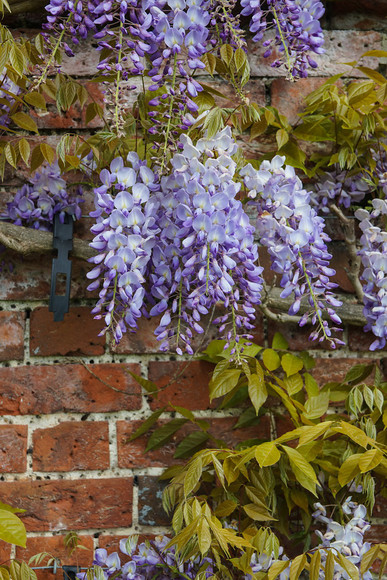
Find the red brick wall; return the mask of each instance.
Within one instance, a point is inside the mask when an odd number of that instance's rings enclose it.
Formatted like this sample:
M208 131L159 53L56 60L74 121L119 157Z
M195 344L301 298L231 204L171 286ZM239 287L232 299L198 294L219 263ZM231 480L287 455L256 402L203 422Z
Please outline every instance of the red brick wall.
M13 263L13 271L2 270L0 277L0 499L27 510L23 517L29 537L27 550L17 549L16 556L25 557L43 549L63 557L62 535L71 529L78 531L89 548L115 545L115 538L136 531L149 533L167 525L168 520L162 510L157 477L171 462L176 441L160 450L145 455L145 438L128 444L128 436L152 410L167 402L185 406L211 420L213 434L229 437L234 419L218 414L212 418L207 389L210 364L177 360L177 356L159 353L153 336L154 322L141 322L137 335L127 335L117 348L98 333L102 326L89 315L93 300L86 291L87 263L74 260L71 309L63 322L55 322L48 311L51 259L48 255L24 257L8 252L1 257ZM251 46L251 96L261 102L271 103L293 120L302 103L303 96L320 84L324 78L346 68L338 63L353 60L366 50L382 48L383 42L382 15L385 1L354 1L348 2L329 2L325 53L320 60L320 68L308 79L290 85L278 70L270 68L261 58L261 50ZM371 339L358 328L345 328L348 346L335 353L307 344L307 330L294 326L269 323L261 317L255 338L261 345L269 344L274 331L280 330L295 350L309 348L317 360L315 376L321 382L340 377L354 362L386 357L385 351L372 354L367 350ZM62 116L52 113L38 119L39 126L49 133L50 142L55 143L62 129L74 128L87 134L83 115L75 108ZM91 88L96 99L101 97L101 87L88 83L97 58L88 45L84 45L75 59L66 62L62 70L74 74ZM183 368L180 377L163 391L158 402L150 401L131 377L129 370L164 385ZM345 248L338 240L333 246L340 285L346 292L351 290L344 268L346 261ZM1 205L5 204L22 181L24 175L20 172L7 178L2 186ZM384 539L382 521L387 516L385 504L376 507L377 524L372 539ZM249 437L263 436L269 428L264 420ZM75 227L75 236L87 237L87 227L79 223ZM11 547L1 545L0 562L9 557ZM80 563L89 563L91 552L80 551ZM234 431L234 441L245 436ZM248 149L253 156L255 145L250 143ZM375 67L375 59L366 64Z

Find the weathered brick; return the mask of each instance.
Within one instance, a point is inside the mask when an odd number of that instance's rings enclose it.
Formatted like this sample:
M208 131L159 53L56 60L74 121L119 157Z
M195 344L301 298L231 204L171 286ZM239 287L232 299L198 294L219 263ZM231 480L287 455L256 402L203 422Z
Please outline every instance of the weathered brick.
M4 270L0 272L0 300L18 301L25 300L47 300L48 303L50 293L51 277L52 256L48 254L41 255L23 256L13 252L7 252L7 260L12 261L14 268L11 273ZM86 273L90 270L90 265L82 260L72 259L73 267L71 287L71 298L75 299L83 298L88 294L86 288L89 283L86 277Z
M53 480L0 482L0 494L2 501L27 511L20 515L28 531L44 531L79 530L93 528L106 528L128 527L132 522L132 478L110 478L109 479Z
M111 351L119 354L150 353L159 353L160 343L155 337L154 332L160 322L160 317L153 317L149 320L142 318L138 320L138 330L134 333L126 333L117 346L112 340ZM219 338L218 325L212 324L209 316L205 316L200 323L205 332L202 334L195 334L192 341L192 347L194 351L202 352L212 340ZM263 340L262 327L262 317L257 313L257 340ZM212 319L223 314L223 310L217 309Z
M375 30L386 31L387 27L386 11L386 5L385 0L346 0L346 2L334 2L329 6L331 23L332 28L344 30L342 29Z
M370 529L365 533L365 540L372 543L385 543L387 536L387 525L372 524Z
M316 366L310 371L320 386L324 385L325 383L344 380L346 373L356 364L369 364L372 360L365 358L330 358L328 359L316 359Z
M376 338L372 332L367 332L365 333L361 327L349 327L348 332L348 346L352 351L359 352L364 352L368 351L372 343ZM377 352L387 352L387 344L385 347Z
M69 422L61 423L54 427L36 430L33 435L33 465L34 471L61 471L106 469L110 466L109 456L108 422Z
M308 339L312 331L312 326L308 325L301 327L295 323L280 323L270 320L268 327L268 341L271 345L275 332L279 332L287 341L290 349L294 351L301 351L313 349L329 349L329 344L325 341L321 343L315 341L311 342Z
M171 522L171 516L164 511L162 505L162 492L166 485L166 482L160 481L157 477L147 476L138 476L138 519L140 525L155 526L169 526Z
M55 355L70 356L79 356L83 355L90 356L100 355L104 353L105 336L97 336L103 327L103 323L93 318L89 308L85 307L71 307L69 313L64 315L64 320L60 322L55 322L52 313L46 308L38 308L32 311L31 315L30 332L30 352L32 356L51 356Z
M123 409L138 409L141 405L140 387L131 377L128 370L137 374L141 371L137 364L106 364L82 366L84 365L72 365L31 366L12 368L0 368L0 414L44 414L64 411L79 412L105 412ZM113 389L118 389L123 392L118 392Z
M177 446L183 438L196 429L190 423L183 426L172 438L168 444L156 450L145 452L149 433L132 441L127 440L143 422L140 421L117 421L118 466L122 468L151 467L163 467L182 462L173 458ZM249 439L268 439L270 435L269 417L262 417L258 425L243 429L233 429L238 419L233 417L213 418L208 420L210 424L209 433L217 439L223 440L227 446L232 447ZM214 446L214 439L209 439L208 447ZM161 427L166 421L157 422L156 428Z
M21 312L10 312L2 311L0 314L0 360L2 361L15 359L20 361L24 356L24 338L25 314Z
M28 562L29 558L44 551L56 558L60 560L61 565L77 565L83 567L87 567L91 566L93 559L93 537L84 535L79 537L80 543L85 549L78 549L71 555L65 545L65 535L58 535L50 537L43 537L37 536L28 538L26 548L16 547L16 558ZM55 576L51 570L36 570L38 580L63 580L63 570L59 567ZM38 565L41 566L47 565L47 559Z
M27 438L28 427L24 425L0 425L0 466L1 472L18 473L24 472L26 468Z
M314 59L318 65L318 69L309 69L309 76L316 76L320 77L333 75L338 73L349 72L353 77L362 76L360 72L349 68L342 63L359 59L362 54L368 50L382 49L382 37L380 33L372 31L368 32L360 31L335 30L337 31L326 31L324 47L325 53L321 55L313 55ZM277 77L285 77L287 73L283 67L279 68L273 68L269 65L279 56L278 49L274 50L272 56L268 58L263 58L263 54L267 48L260 43L255 43L251 41L248 44L248 53L250 57L251 76ZM364 65L374 69L378 66L377 59L373 58L365 58Z
M31 111L31 115L37 124L38 128L51 129L70 129L72 130L88 128L103 128L103 120L97 116L87 124L86 121L86 108L88 104L92 102L103 103L103 96L101 88L98 83L88 82L81 83L86 89L90 96L85 105L81 108L78 103L71 106L69 110L59 113L52 100L48 99L47 111Z
M11 552L12 546L9 544L5 542L1 542L0 545L0 565L3 564L7 565L8 564L11 557Z
M170 361L166 362L153 361L149 363L149 379L155 382L161 390L157 399L151 400L151 407L153 410L171 402L172 404L192 409L205 409L210 407L208 388L209 378L214 366L211 364L203 361L181 362Z
M327 79L315 77L310 77L306 79L300 79L295 83L289 83L289 81L283 78L279 78L272 81L271 86L271 105L277 108L281 114L285 115L291 124L295 124L299 119L299 115L303 110L305 106L305 97L311 92L317 89Z

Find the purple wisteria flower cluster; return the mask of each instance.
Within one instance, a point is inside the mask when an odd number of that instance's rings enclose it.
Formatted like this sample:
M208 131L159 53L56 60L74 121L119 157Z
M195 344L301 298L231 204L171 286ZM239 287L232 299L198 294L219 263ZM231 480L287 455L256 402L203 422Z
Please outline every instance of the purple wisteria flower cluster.
M89 291L98 289L102 279L102 288L99 293L99 299L93 311L96 318L104 318L106 326L105 331L111 328L117 343L128 328L137 329L137 320L145 311L143 307L145 294L145 284L149 274L148 264L160 230L156 220L158 203L150 193L158 188L153 172L147 167L145 162L140 161L137 154L133 152L127 157L131 167L125 166L122 158L115 158L110 165L110 170L104 168L100 175L102 185L95 189L95 210L90 215L97 221L91 230L96 236L90 245L100 253L90 260L97 266L86 275L94 281L88 286Z
M88 289L94 290L102 284L99 301L93 312L99 318L105 317L106 327L113 330L116 341L121 339L122 333L137 326L136 320L142 315L163 316L155 333L161 344L161 350L175 349L178 354L193 353L191 343L194 333L204 333L200 319L218 304L222 304L228 313L213 322L220 325L220 333L230 341L249 337L255 318L255 306L260 303L260 295L262 288L261 267L257 265L258 257L257 247L253 240L254 231L240 201L235 198L241 186L234 179L236 165L232 158L237 149L228 127L211 139L203 138L194 146L189 137L182 136L182 150L171 159L172 173L158 182L154 173L132 152L127 158L133 167L125 167L122 158L115 159L108 170L101 171L102 186L96 189L96 211L90 215L98 221L91 231L97 235L91 245L100 252L92 261L97 265L87 276L94 280Z
M1 217L16 224L42 230L52 230L54 215L59 214L62 223L66 214L72 215L75 219L81 219L81 203L84 203L82 188L78 186L74 187L74 192L70 191L71 186L62 178L58 162L41 167L39 172L35 172L30 178L28 184L24 184L16 193L12 201L7 204L7 208Z
M324 52L323 45L324 39L319 20L323 15L325 10L323 4L317 0L267 0L267 9L263 8L261 0L241 0L242 9L242 15L251 16L250 31L254 34L253 41L260 41L272 20L275 33L274 39L264 41L263 46L267 47L264 56L270 56L276 46L282 57L275 60L271 66L276 67L281 66L283 60L291 78L307 77L309 67L316 68L317 64L309 53L321 54Z
M348 175L348 171L341 170L337 167L321 175L315 185L312 194L312 202L318 213L328 214L330 210L329 205L334 204L349 209L351 205L359 203L370 191L370 185L365 180L363 174Z
M344 342L332 336L332 331L341 330L336 327L330 328L327 321L322 318L323 310L335 325L342 323L334 308L341 305L331 290L338 286L329 280L336 272L329 266L331 255L327 249L327 242L331 240L324 231L324 221L311 206L311 194L304 189L301 181L296 175L293 167L284 166L285 157L275 156L271 162L263 161L258 171L249 164L240 171L250 198L255 200L249 204L254 206L258 214L256 229L262 245L266 246L271 257L273 271L281 275L280 285L283 289L280 297L285 298L293 294L295 298L288 314L297 314L300 308L302 298L307 297L311 310L301 317L300 326L306 324L309 318L317 328L310 335L311 340L328 340L333 348Z
M345 516L351 518L346 525L340 524L331 517L328 517L326 508L319 503L313 504L316 510L312 515L316 524L324 524L326 528L325 534L318 530L315 532L321 540L319 547L321 555L321 560L324 565L327 555L327 549L332 550L334 554L341 554L358 568L360 573L360 567L363 556L370 550L371 544L364 541L364 533L371 528L370 524L366 521L367 511L364 505L360 505L352 501L349 496L342 505L342 510ZM339 563L335 562L333 577L334 580L349 580L349 576ZM372 573L368 571L361 575L364 580L372 580ZM319 579L324 580L325 576L324 570L320 569Z
M102 569L103 577L107 580L112 576L121 580L151 580L155 578L162 580L174 579L179 580L196 578L199 572L204 572L204 578L210 578L213 574L213 567L211 561L207 558L201 559L190 559L184 563L180 562L173 547L166 548L171 538L158 536L153 540L138 544L138 536L132 536L120 541L120 550L125 556L129 556L130 560L122 565L120 555L116 552L110 554L104 549L96 549L94 557L94 565ZM86 580L86 574L78 573L79 580ZM100 574L94 578L101 578Z
M385 226L387 215L387 199L373 199L372 204L372 210L358 209L354 214L360 221L359 225L362 232L360 240L361 248L359 252L364 268L361 278L363 282L364 296L364 313L367 323L363 330L367 331L371 330L377 339L370 345L370 350L385 348L387 336L387 234Z

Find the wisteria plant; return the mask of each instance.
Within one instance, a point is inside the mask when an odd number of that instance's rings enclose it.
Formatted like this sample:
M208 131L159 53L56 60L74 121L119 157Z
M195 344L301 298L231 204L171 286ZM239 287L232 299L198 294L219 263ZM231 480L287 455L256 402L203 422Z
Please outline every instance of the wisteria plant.
M330 80L308 98L305 118L294 128L273 108L249 101L245 87L250 77L247 40L264 46L263 58L271 58L271 67L284 67L290 80L306 77L317 65L315 56L324 52L324 39L320 21L325 9L318 0L242 1L240 7L235 0L109 0L105 2L53 0L46 5L47 18L42 31L34 40L12 37L6 26L1 25L2 51L0 173L23 162L35 173L8 204L1 219L29 227L49 229L54 213L68 213L80 219L82 192L69 194L64 179L67 173L82 171L84 188L94 190L95 210L89 215L95 220L90 290L99 290L99 298L93 312L118 343L126 332L135 332L139 317L160 317L156 332L162 350L193 354L193 337L204 332L203 317L209 315L219 327L220 336L240 354L240 339L251 339L257 307L276 318L267 306L267 292L259 259L259 245L265 246L272 257L271 268L279 277L282 299L291 298L289 319L299 316L300 325L312 324L310 339L324 341L334 348L341 345L340 297L336 296L324 217L327 210L334 211L347 226L358 203L366 209L374 196L382 203L385 196L385 112L386 82L381 73L352 62L368 79L340 88ZM365 300L366 329L376 334L370 349L384 348L386 337L386 278L381 259L369 260L365 234L356 248L356 238L347 236L353 263L350 274L359 298ZM60 113L77 104L84 108L87 123L100 116L105 127L89 137L66 133L55 150L46 142L33 143L23 132L38 134L34 111L43 113L53 98ZM71 59L84 40L92 38L99 56L95 78L104 85L104 105L91 101L84 86L61 71L62 54ZM248 132L253 140L263 132L275 133L277 154L247 163L236 138ZM226 80L234 91L236 106L232 109L217 104L223 95L207 82L208 74ZM307 160L298 139L327 141L329 148ZM384 226L382 222L379 242L372 252L385 253ZM370 214L369 220L384 220L380 206ZM305 185L300 181L304 171L315 183ZM135 105L129 105L128 94L136 93ZM383 56L383 51L370 51L366 56ZM215 306L223 306L223 313L213 315ZM361 260L367 271L360 277ZM242 25L247 18L250 30ZM255 212L255 228L250 214Z

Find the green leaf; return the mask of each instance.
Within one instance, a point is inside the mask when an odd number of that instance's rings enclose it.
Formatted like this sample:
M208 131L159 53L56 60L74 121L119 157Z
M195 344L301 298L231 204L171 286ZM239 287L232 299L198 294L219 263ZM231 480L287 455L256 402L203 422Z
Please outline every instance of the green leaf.
M304 426L300 428L302 431L299 438L299 442L298 446L303 446L310 442L315 440L322 435L325 434L328 429L332 426L333 422L331 421L326 421L314 426Z
M184 494L186 498L191 492L198 484L202 474L203 465L203 461L200 455L194 459L189 463L184 480Z
M375 441L371 438L366 435L361 429L344 421L341 421L338 427L335 428L336 431L342 433L346 435L359 445L365 448L369 445L375 447Z
M335 555L335 559L342 567L351 579L352 580L359 580L359 571L357 567L352 562L339 552L338 551Z
M324 571L325 575L325 580L332 580L333 578L335 563L334 557L333 550L328 550Z
M272 342L272 348L276 350L286 350L290 347L287 341L284 337L280 332L275 332Z
M15 71L21 76L23 75L26 65L26 60L24 55L21 49L15 44L13 44L10 49L9 56L10 62Z
M28 165L30 154L30 146L28 141L24 138L20 139L18 144L19 150L21 157L25 163L27 165Z
M363 576L365 572L366 572L377 558L379 553L380 549L378 545L372 547L366 552L362 555L360 567L360 571Z
M12 120L19 128L36 133L38 133L38 129L36 124L34 120L28 115L22 112L18 112L10 116Z
M290 447L286 446L281 446L287 454L290 462L290 465L297 480L300 484L302 486L310 491L315 495L316 495L315 489L317 481L316 475L311 465L304 458L299 451Z
M385 77L375 70L367 67L361 66L357 66L356 68L364 74L373 80L377 83L381 85L383 85L387 83L387 79Z
M228 369L215 376L213 376L209 384L210 400L217 398L226 394L232 390L237 384L241 373L241 371L237 369Z
M17 168L17 156L16 151L12 144L8 142L5 147L4 150L4 154L7 161L12 167Z
M241 48L237 48L235 51L233 56L236 69L238 71L246 64L247 60L246 52Z
M202 518L199 523L197 530L197 534L199 549L202 556L206 554L210 547L212 542L212 539L210 530L209 525L206 520Z
M128 371L129 373L135 380L138 383L149 393L153 395L158 391L158 388L156 384L151 381L144 378L130 371Z
M299 554L301 555L297 556L293 559L290 567L289 580L298 580L299 576L306 566L307 560L306 554Z
M319 389L317 381L315 380L313 376L308 373L304 373L305 386L307 393L309 397L315 396L319 394Z
M256 366L257 372L248 376L248 391L250 399L254 407L257 414L263 404L267 398L267 391L265 383L265 379L263 370L258 361Z
M178 459L183 458L192 457L197 450L209 439L209 435L205 432L201 431L195 431L183 439L178 445L174 454L174 458Z
M5 510L15 514L18 513L25 513L26 511L25 509L15 508L14 507L4 503L0 501L0 510Z
M318 580L319 578L320 569L321 563L321 554L319 550L317 550L312 556L311 558L309 570L309 580Z
M302 390L303 386L303 381L301 375L297 373L291 376L284 379L284 384L287 390L289 395L291 396Z
M266 467L273 465L278 462L281 456L280 452L274 442L266 442L256 446L255 451L255 457L257 461L261 468Z
M294 374L299 372L303 367L303 361L298 357L289 353L287 353L282 356L281 363L282 367L286 373L287 377L289 377Z
M277 352L272 349L268 348L263 351L262 358L265 365L268 370L271 371L278 369L281 363L280 358Z
M151 437L150 437L146 448L146 452L157 449L161 447L167 443L172 437L187 421L186 419L173 419L152 433Z
M255 504L254 503L250 503L250 504L243 505L243 508L247 515L252 519L256 521L271 521L275 520L275 518L269 514L269 512L259 507Z
M142 422L140 426L128 439L128 441L132 441L146 433L157 421L162 413L164 412L166 407L164 407L152 413L152 415Z
M358 465L361 473L365 473L373 469L379 465L383 458L383 453L378 449L371 449L362 454L362 455L358 462Z
M284 129L281 129L277 130L276 135L277 146L279 150L289 141L289 136L288 132Z
M37 108L45 110L46 108L46 102L42 94L36 91L32 91L32 92L26 94L24 97L25 102L32 105Z
M359 453L349 456L340 467L338 475L338 480L342 488L343 487L352 481L360 471L359 465L359 461L363 454Z
M273 561L268 571L268 580L275 580L278 576L280 574L289 566L289 561L275 560L277 561Z
M330 391L325 391L327 392L322 392L316 396L310 397L305 403L305 411L304 416L308 419L312 420L317 419L321 417L326 413L329 406L330 396Z
M229 66L233 57L234 52L232 46L228 44L222 44L220 48L220 54L223 61L224 62Z
M11 512L7 509L0 509L0 539L6 542L25 548L26 546L26 531L24 526L22 522L15 514Z
M371 57L386 58L387 56L387 51L381 50L369 50L371 51L367 51L361 55L361 58L366 57Z
M359 364L354 366L346 373L345 380L346 382L356 384L364 380L372 373L374 366L370 365Z
M51 146L46 143L41 143L40 145L40 149L45 160L51 165L54 161L55 157L55 153Z

